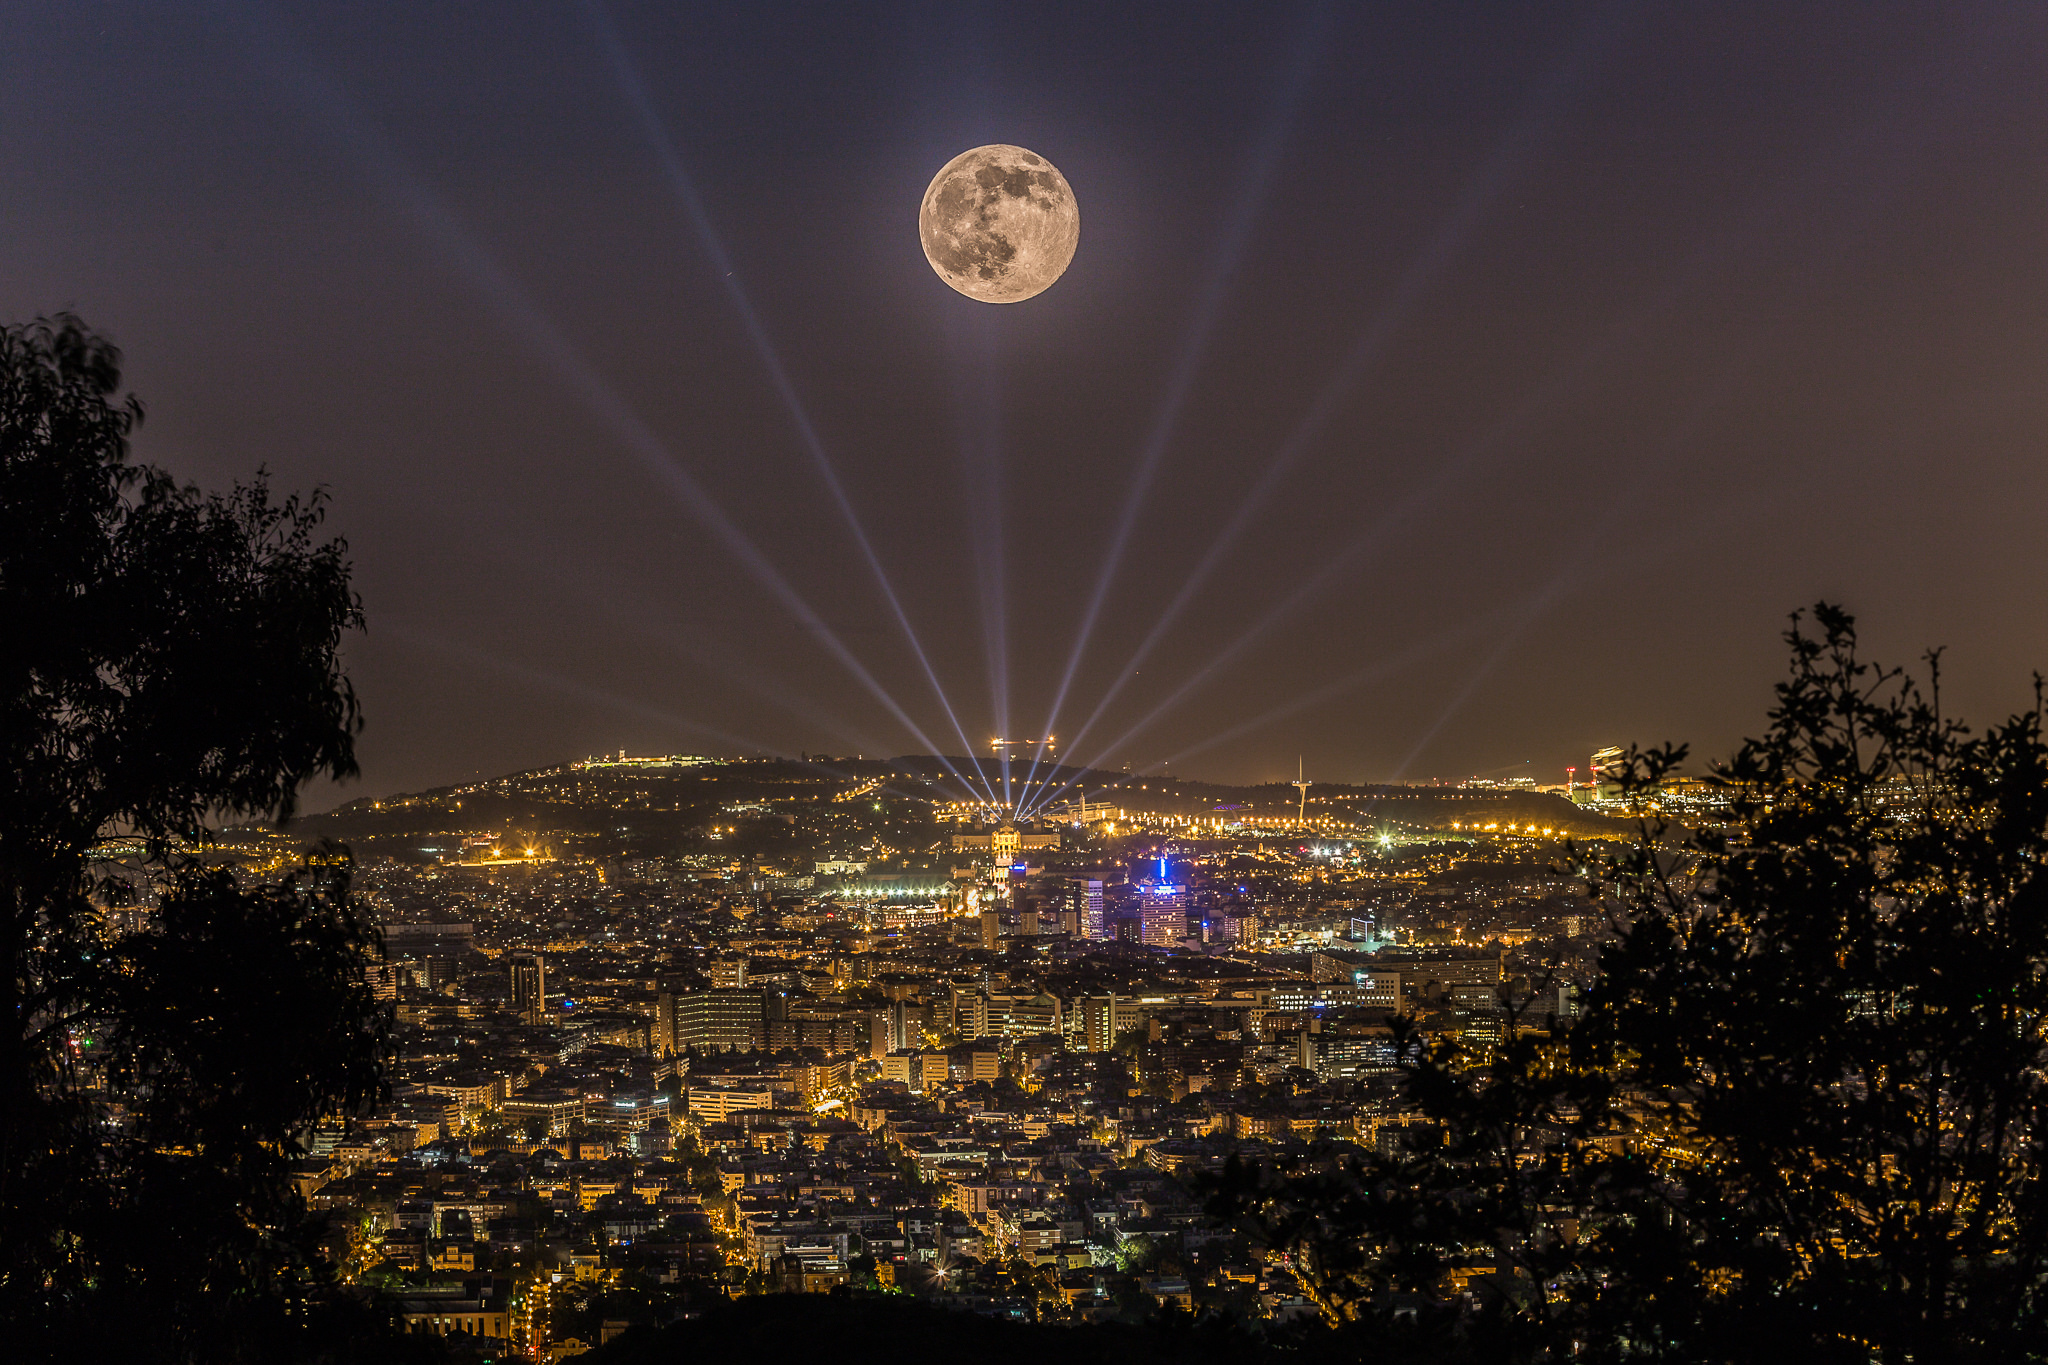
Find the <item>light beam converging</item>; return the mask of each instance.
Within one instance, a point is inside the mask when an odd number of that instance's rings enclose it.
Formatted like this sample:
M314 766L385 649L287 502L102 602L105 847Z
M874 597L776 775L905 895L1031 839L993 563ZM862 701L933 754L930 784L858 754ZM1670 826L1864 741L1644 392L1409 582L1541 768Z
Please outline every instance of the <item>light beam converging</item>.
M478 296L506 335L511 355L530 354L574 397L568 411L619 448L676 503L722 554L736 561L754 586L738 590L751 610L756 589L796 622L892 719L877 725L873 712L857 712L864 728L883 730L892 722L933 755L964 791L1020 816L1041 809L1102 760L1120 752L1206 689L1205 706L1288 619L1334 597L1339 584L1348 601L1359 596L1348 580L1370 562L1385 563L1439 519L1444 505L1495 472L1535 475L1531 437L1549 437L1569 399L1573 411L1594 380L1631 370L1623 352L1645 341L1666 342L1664 313L1697 302L1710 272L1765 235L1765 226L1825 201L1839 224L1842 183L1817 184L1824 175L1843 183L1861 176L1880 189L1897 184L1897 149L1913 140L1903 135L1872 139L1860 114L1832 125L1835 137L1870 140L1872 157L1885 155L1889 180L1870 162L1836 156L1796 169L1814 174L1817 185L1784 182L1745 206L1722 197L1697 216L1719 227L1702 231L1693 218L1656 258L1656 273L1640 287L1629 283L1611 296L1593 290L1579 297L1602 305L1580 324L1578 312L1564 309L1547 353L1503 349L1514 376L1471 418L1443 422L1440 446L1393 449L1382 435L1361 457L1369 473L1394 491L1360 497L1367 505L1346 515L1346 525L1307 546L1307 574L1277 584L1257 603L1204 623L1228 641L1218 653L1206 637L1172 666L1140 678L1139 669L1185 646L1198 603L1266 533L1276 508L1325 466L1336 433L1358 420L1363 385L1379 386L1390 356L1415 343L1417 316L1450 293L1445 283L1462 272L1483 232L1491 241L1500 202L1538 169L1565 109L1609 35L1617 3L1589 17L1563 45L1545 44L1543 64L1519 66L1505 128L1492 126L1473 160L1451 165L1464 178L1430 206L1434 214L1400 258L1388 261L1384 289L1375 284L1362 322L1323 352L1293 400L1301 405L1274 425L1264 459L1232 478L1225 505L1193 520L1187 570L1151 603L1121 603L1116 594L1128 595L1150 543L1141 511L1172 475L1195 460L1194 416L1211 410L1197 399L1197 385L1208 375L1217 337L1232 319L1231 301L1305 104L1317 91L1319 63L1338 13L1332 0L1315 0L1301 31L1275 44L1264 122L1242 145L1234 198L1217 214L1199 285L1174 307L1186 313L1182 335L1169 344L1156 392L1144 385L1127 486L1112 494L1098 575L1078 583L1070 654L1039 659L1033 642L1009 636L1009 622L1031 620L1029 591L1035 583L1026 534L1008 537L1006 497L1011 474L1003 388L1010 379L998 314L970 307L950 348L962 418L959 456L974 572L973 597L962 583L959 599L946 599L941 617L979 608L993 730L1006 737L1017 734L1014 712L1035 711L1042 697L1011 691L1042 660L1055 683L1039 741L1000 745L988 766L979 762L983 735L968 735L979 708L953 704L936 664L945 662L957 686L964 685L948 641L935 634L934 651L925 648L905 601L917 601L928 629L936 618L920 586L897 590L877 544L890 546L898 571L908 571L897 539L880 527L871 536L861 515L861 450L827 434L834 423L815 388L806 398L792 372L799 352L783 358L769 318L751 299L686 162L699 156L686 122L665 122L656 67L645 50L629 43L604 0L583 0L601 58L689 230L671 221L666 234L686 258L691 250L681 239L693 232L800 443L941 710L965 757L945 756L890 688L903 685L912 699L918 691L870 639L832 628L825 617L839 618L823 600L815 607L806 593L819 590L802 547L742 518L739 508L722 504L724 468L663 429L581 342L565 316L545 310L546 294L530 288L507 258L490 250L476 220L465 220L433 174L439 162L408 163L404 125L379 126L371 111L352 102L341 77L350 71L314 71L289 42L289 23L266 10L229 1L243 45L272 69L267 73L354 162L400 219L423 237L429 259L441 261ZM1542 582L1484 647L1460 656L1429 708L1444 707L1401 763L1405 773L1533 629L1575 590L1590 570L1568 562ZM1207 737L1175 758L1198 753L1321 701L1397 665L1381 660L1264 713ZM658 623L649 635L740 682L749 662L705 658L682 639L688 628L664 636ZM824 721L813 704L787 687L776 691L756 679L750 689L817 724ZM1939 146L1938 119L1922 119L1917 107L1910 111L1922 146ZM1686 356L1685 379L1712 368L1723 353ZM1561 458L1543 471L1560 484L1583 473ZM1140 615L1126 637L1110 630L1127 608ZM1088 762L1096 733L1125 732ZM1063 736L1065 766L1050 757L1051 734ZM1104 676L1101 670L1128 651L1126 664ZM1644 485L1641 465L1624 501ZM929 705L917 699L918 715L934 721ZM1786 148L1774 145L1769 165L1776 167ZM1549 565L1541 552L1533 558L1539 574ZM1474 658L1479 662L1470 677L1457 676ZM1394 431L1390 419L1374 424L1381 433ZM878 665L866 666L862 653L877 653ZM1203 458L1231 454L1202 447ZM1605 492L1627 481L1609 476ZM818 549L836 554L843 548L832 542ZM1100 696L1087 698L1101 676Z
M1004 480L1001 369L997 352L1001 313L997 308L984 306L959 319L948 352L954 363L955 401L960 428L963 493L971 531L970 546L983 633L983 651L995 734L1010 733L1007 545L1004 530L1007 485ZM995 775L990 785L1002 791L991 803L1014 809L1015 795L1008 750L993 756ZM970 366L961 360L970 354L975 362Z
M1604 338L1583 350L1574 362L1549 375L1522 398L1510 412L1441 467L1437 477L1387 509L1359 535L1289 593L1108 746L1086 766L1092 767L1157 722L1282 621L1305 607L1334 580L1356 566L1367 553L1381 546L1389 534L1491 453L1506 445L1510 437L1550 405L1591 369L1596 359L1634 333L1647 315L1640 313L1631 316Z
M1466 443L1453 457L1438 464L1434 479L1410 492L1204 666L1087 765L1093 766L1154 723L1284 618L1303 607L1332 580L1353 567L1399 525L1412 519L1428 504L1449 491L1477 466L1506 449L1515 435L1598 370L1600 364L1625 347L1638 341L1652 323L1680 302L1688 290L1714 266L1751 245L1763 229L1789 211L1786 195L1763 195L1706 241L1644 298L1611 322L1606 332L1540 381L1485 433ZM1107 707L1102 705L1076 733L1074 743L1098 720ZM1548 590L1538 590L1545 601L1553 600Z
M674 455L495 260L462 226L442 198L421 179L362 115L335 82L303 59L276 33L255 19L236 36L262 46L257 54L274 73L289 68L292 77L276 82L307 108L413 225L422 232L533 352L543 359L649 474L667 488L729 554L833 656L920 744L960 777L936 745Z
M1140 451L1133 477L1094 587L1085 607L1041 734L1056 734L1061 712L1125 554L1147 496L1199 373L1227 294L1285 148L1290 131L1309 88L1321 53L1326 49L1335 7L1317 5L1293 50L1289 67L1254 149L1244 179L1207 270L1192 321L1154 420ZM1035 753L1019 799L1026 800L1044 751L1043 743Z
M1785 195L1771 195L1759 199L1696 249L1688 259L1645 298L1614 320L1606 332L1534 387L1484 435L1466 444L1453 459L1442 463L1434 480L1410 493L1287 598L1086 766L1093 767L1163 716L1199 684L1354 563L1400 523L1412 518L1424 505L1445 492L1485 459L1509 447L1514 435L1572 391L1614 353L1638 341L1651 323L1677 305L1709 268L1748 247L1767 226L1791 211ZM1481 680L1505 657L1509 647L1574 586L1577 572L1569 564L1516 609L1509 630L1424 737L1425 744L1471 696ZM1742 362L1732 361L1680 428L1689 429L1732 381ZM1649 471L1643 468L1618 498L1624 500L1647 479ZM1403 774L1422 750L1419 743L1402 766Z
M1528 109L1473 172L1450 214L1416 256L1330 375L1304 415L1277 448L1248 494L1238 500L1222 530L1209 540L1205 552L1074 735L1073 744L1094 727L1247 530L1251 522L1305 456L1374 363L1382 357L1406 321L1504 193L1529 166L1531 155L1560 117L1566 98L1585 74L1607 30L1603 23L1588 23L1534 96ZM1053 708L1056 713L1067 692L1064 679ZM1084 620L1083 639L1091 625L1097 600ZM1079 657L1078 647L1067 672L1070 679Z
M1652 310L1646 309L1630 315L1601 340L1583 349L1575 361L1553 372L1527 393L1506 416L1440 466L1437 477L1381 513L1365 530L1296 587L1108 746L1086 766L1093 766L1158 721L1281 622L1313 601L1332 581L1355 566L1366 553L1380 546L1390 532L1494 451L1589 372L1596 359L1637 331ZM1106 707L1098 706L1088 725L1099 719ZM1676 294L1666 290L1665 302Z
M987 786L971 744L894 587L885 570L799 393L750 298L637 66L602 0L587 0L585 5L611 70L675 196L692 225L781 400L814 467L827 488L874 581L969 758Z
M1487 431L1439 466L1434 479L1410 493L1172 694L1082 768L1095 767L1167 713L1199 685L1286 616L1301 608L1327 583L1352 566L1398 525L1413 518L1425 505L1448 490L1482 462L1507 450L1514 435L1596 372L1599 364L1640 339L1653 322L1673 308L1715 266L1750 248L1771 224L1793 214L1800 197L1821 192L1817 168L1837 159L1842 149L1831 138L1798 172L1787 176L1784 189L1760 196L1692 251L1684 262L1567 363L1553 370ZM1569 564L1515 608L1506 632L1423 738L1425 744L1470 697L1482 679L1505 658L1512 645L1573 588L1581 572ZM1872 195L1866 208L1874 209L1882 186L1896 183L1898 167L1891 164L1892 180L1873 173L1857 181ZM1844 140L1862 139L1868 131L1859 123L1847 123L1842 134ZM1936 131L1925 129L1920 147L1941 145ZM1076 741L1105 710L1101 706L1075 736ZM1420 743L1401 767L1404 773L1421 751ZM1051 800L1072 786L1072 779L1043 799ZM1641 486L1648 474L1641 471L1630 487ZM1712 391L1702 401L1702 407L1715 401Z
M977 567L982 603L991 698L996 730L1005 735L1011 731L1007 553L1004 517L1004 489L999 393L992 392L986 405L991 425L979 447L986 524L983 533L977 540ZM1011 757L1006 747L999 758L1004 805L1015 807ZM993 363L987 367L991 390L999 388Z
M1499 608L1409 647L1390 661L1378 661L1173 755L1163 761L1171 763L1282 718L1298 710L1398 670L1471 637L1484 635L1506 616L1507 608ZM1089 760L1078 765L1067 781L1042 793L1034 809L1058 799L1089 771L1110 762L1117 751L1161 719L1286 614L1284 608L1263 618L1215 659Z

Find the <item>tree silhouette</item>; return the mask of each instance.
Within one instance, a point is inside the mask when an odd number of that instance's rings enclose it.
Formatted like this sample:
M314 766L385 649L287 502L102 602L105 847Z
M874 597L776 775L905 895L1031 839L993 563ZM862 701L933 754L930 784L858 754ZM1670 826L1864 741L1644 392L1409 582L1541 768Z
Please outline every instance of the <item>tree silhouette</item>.
M1679 1294L1696 1297L1703 1340L1734 1344L1763 1330L1804 1359L2017 1360L2048 1348L2042 1315L2044 1208L2042 1144L2048 1137L2048 879L2048 769L2038 685L2035 708L1975 737L1939 709L1939 656L1931 656L1929 685L1860 658L1852 618L1824 604L1787 634L1793 661L1764 737L1747 743L1721 775L1733 804L1727 825L1680 839L1658 822L1610 880L1626 920L1574 1043L1581 1067L1625 1076L1640 1092L1642 1118L1688 1159L1669 1189L1667 1231L1684 1253ZM1645 793L1683 758L1681 750L1638 754L1629 783Z
M1859 657L1852 618L1825 604L1787 632L1792 664L1764 732L1715 773L1729 806L1713 826L1689 831L1649 813L1627 856L1581 870L1614 923L1582 1020L1545 1032L1522 1028L1513 1002L1501 1045L1480 1053L1402 1028L1409 1116L1434 1138L1367 1155L1323 1152L1280 1168L1232 1167L1213 1187L1213 1206L1294 1271L1331 1324L1368 1328L1434 1359L1880 1362L2035 1360L2048 1354L2043 1315L2048 1062L2048 761L2040 703L1976 737L1940 711L1937 656L1927 686ZM1632 751L1623 786L1648 812L1685 750Z
M386 1024L362 977L376 931L349 903L347 854L328 848L268 885L207 864L202 829L222 817L288 818L307 779L353 775L357 704L338 662L342 635L362 622L341 541L318 541L321 498L272 500L263 481L207 496L127 457L140 405L119 397L119 352L69 316L0 331L0 926L0 1310L10 1345L32 1357L289 1358L313 1312L321 1277L289 1168L298 1134L321 1116L362 1105L380 1088ZM125 878L91 858L95 844L118 835L135 848Z

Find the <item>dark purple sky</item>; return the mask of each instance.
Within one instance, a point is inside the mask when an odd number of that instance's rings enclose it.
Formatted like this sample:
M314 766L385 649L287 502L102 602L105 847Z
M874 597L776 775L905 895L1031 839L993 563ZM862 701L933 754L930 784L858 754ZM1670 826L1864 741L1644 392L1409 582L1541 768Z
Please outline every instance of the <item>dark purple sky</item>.
M363 790L410 789L610 750L898 752L962 746L871 566L879 565L969 738L1041 729L1116 554L1055 728L1081 758L1231 779L1376 779L1464 775L1529 762L1545 781L1605 743L1685 737L1716 753L1762 719L1785 612L1823 595L1849 604L1888 657L1949 645L1949 698L1980 720L2020 706L2048 645L2048 8L2034 4L1458 5L287 5L15 1L0 36L0 317L74 308L118 340L150 413L139 454L216 486L267 463L283 486L327 485L371 620L350 657L368 711ZM989 141L1027 145L1065 172L1083 211L1080 253L1060 283L1027 304L989 308L951 293L922 259L913 218L926 181L955 152Z

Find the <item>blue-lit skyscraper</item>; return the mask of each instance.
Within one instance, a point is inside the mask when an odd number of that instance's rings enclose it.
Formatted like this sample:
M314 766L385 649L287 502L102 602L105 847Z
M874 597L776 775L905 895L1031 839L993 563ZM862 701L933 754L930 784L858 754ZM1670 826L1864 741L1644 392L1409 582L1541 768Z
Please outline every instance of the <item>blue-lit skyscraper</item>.
M1157 877L1138 881L1141 940L1147 946L1162 946L1178 942L1186 936L1189 899L1187 884L1171 878L1167 860L1161 857L1157 864Z

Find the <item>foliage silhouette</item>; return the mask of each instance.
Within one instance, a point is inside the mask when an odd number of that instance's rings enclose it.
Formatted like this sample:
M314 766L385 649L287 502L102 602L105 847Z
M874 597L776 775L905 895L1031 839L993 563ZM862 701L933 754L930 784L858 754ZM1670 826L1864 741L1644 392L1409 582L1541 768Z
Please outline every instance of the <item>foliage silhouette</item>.
M377 932L349 901L347 853L328 847L269 885L250 884L205 859L205 824L222 817L288 818L307 779L352 776L359 710L338 658L342 636L362 623L341 541L318 541L322 499L272 501L264 481L207 496L127 457L140 404L120 397L119 352L67 315L0 332L0 952L0 1316L11 1346L34 1358L286 1359L313 1349L307 1325L319 1319L328 1349L386 1325L375 1312L332 1295L289 1169L301 1132L322 1115L365 1105L380 1090L388 1024L362 977ZM129 847L125 867L94 858L95 846L115 836Z
M1234 1327L1216 1323L1139 1326L1121 1323L1060 1326L1023 1322L935 1306L907 1295L857 1293L841 1290L830 1294L754 1296L709 1304L699 1317L660 1328L642 1327L630 1330L585 1357L594 1365L737 1358L758 1354L767 1340L829 1343L834 1359L849 1365L876 1365L969 1359L992 1365L1034 1365L1050 1358L1082 1365L1240 1365L1269 1359L1273 1353L1263 1339Z
M1936 655L1926 685L1859 657L1852 617L1825 603L1787 632L1792 664L1764 732L1715 773L1730 803L1724 823L1690 832L1655 814L1660 785L1686 758L1682 747L1630 752L1624 786L1646 812L1627 856L1579 868L1611 918L1612 936L1580 1021L1528 1029L1510 1000L1503 1044L1482 1056L1405 1031L1408 1105L1442 1140L1366 1156L1321 1152L1282 1169L1234 1166L1212 1187L1212 1204L1292 1269L1329 1321L1395 1332L1444 1360L2001 1361L2048 1358L2043 1319L2045 1029L2048 1025L2048 765L2038 681L2034 708L1976 737L1940 711Z

